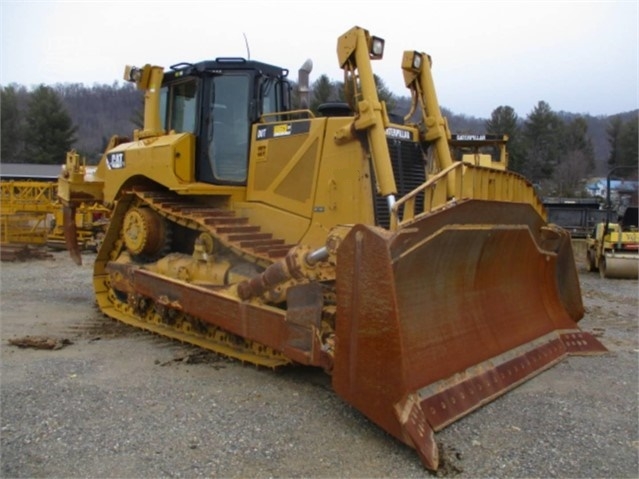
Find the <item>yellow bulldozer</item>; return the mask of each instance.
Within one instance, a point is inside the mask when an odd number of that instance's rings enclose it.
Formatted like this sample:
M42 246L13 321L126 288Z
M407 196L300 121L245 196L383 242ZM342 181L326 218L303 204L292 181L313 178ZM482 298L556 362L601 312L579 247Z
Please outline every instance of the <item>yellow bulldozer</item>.
M584 311L570 238L561 228L548 224L542 203L526 179L509 171L452 159L449 143L451 134L440 110L432 78L430 55L412 49L404 52L400 66L414 106L404 120L393 124L377 93L371 62L383 59L384 40L357 26L338 37L337 54L349 102L326 116L291 107L291 86L284 68L252 60L222 57L196 63L181 63L166 69L152 65L125 68L125 78L145 92L144 128L134 131L132 140L114 137L95 171L88 175L63 166L58 192L65 206L65 231L72 258L81 262L74 233L74 206L93 198L112 210L109 226L95 260L93 284L99 308L111 318L254 364L273 368L293 364L323 368L330 376L335 393L395 437L415 449L426 468L436 470L440 461L434 433L571 354L604 352L603 344L576 326ZM417 110L419 121L407 121Z

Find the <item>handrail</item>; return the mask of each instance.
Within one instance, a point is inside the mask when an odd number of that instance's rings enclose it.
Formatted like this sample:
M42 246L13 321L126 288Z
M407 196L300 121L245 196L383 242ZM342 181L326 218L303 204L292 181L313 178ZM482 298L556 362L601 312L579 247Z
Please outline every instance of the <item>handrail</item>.
M57 184L53 182L29 181L17 181L11 180L0 182L0 194L2 210L3 213L24 212L53 212L55 208L54 204L57 199Z
M409 193L398 199L391 210L390 229L393 231L426 215L451 206L462 200L476 200L509 202L530 204L545 220L546 212L542 202L535 192L533 186L522 176L512 172L483 167L461 162L456 162L438 173ZM417 198L423 194L423 206L421 211L416 211L417 205Z
M265 113L261 115L258 121L260 123L267 123L286 122L298 120L312 119L316 117L311 110L307 109L294 109L296 110L284 111L280 111Z

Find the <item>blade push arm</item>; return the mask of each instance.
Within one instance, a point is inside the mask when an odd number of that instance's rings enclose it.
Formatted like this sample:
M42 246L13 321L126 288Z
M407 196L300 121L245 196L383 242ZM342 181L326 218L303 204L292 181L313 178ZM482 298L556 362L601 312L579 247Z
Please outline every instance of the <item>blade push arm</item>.
M425 129L424 141L432 142L435 148L437 160L437 165L440 171L450 167L453 163L449 145L451 134L446 120L442 115L437 96L431 71L432 61L429 55L415 51L405 51L402 60L402 68L405 84L411 92L412 103L410 115L416 109L417 103L421 108L423 125ZM453 191L452 182L454 177L450 174L448 178L449 186L449 191Z
M368 31L359 27L354 27L339 38L337 51L340 67L344 70L346 79L345 86L352 88L353 96L356 101L356 117L349 130L366 131L373 168L381 195L386 196L390 207L394 203L397 190L386 139L385 129L389 122L385 104L379 100L371 63L372 59L381 59L383 55L384 42L381 38L370 35Z

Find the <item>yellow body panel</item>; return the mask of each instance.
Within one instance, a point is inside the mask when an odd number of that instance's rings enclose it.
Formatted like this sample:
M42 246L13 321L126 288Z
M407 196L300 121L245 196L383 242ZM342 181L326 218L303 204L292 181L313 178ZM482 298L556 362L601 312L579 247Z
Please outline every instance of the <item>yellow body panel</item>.
M195 140L192 134L182 133L148 138L119 145L108 152L109 156L124 153L126 160L125 164L113 162L110 166L108 158L106 162L107 168L104 174L108 179L105 183L104 190L104 198L106 202L110 203L115 199L123 185L136 177L145 178L171 189L176 189L194 181L194 162Z
M317 172L320 166L321 148L325 123L325 119L317 119L273 124L267 126L257 125L253 127L253 138L256 138L258 128L267 128L272 136L262 140L258 138L253 144L249 164L249 179L247 191L247 201L263 202L302 217L310 218L313 211L313 193L317 184ZM302 133L294 133L296 127L301 127Z
M240 209L242 215L249 215L253 224L260 224L265 231L272 232L292 243L302 242L317 247L324 245L328 231L335 225L346 223L374 223L374 217L369 163L362 153L361 145L356 141L338 145L324 139L333 137L338 130L350 122L348 118L302 120L306 125L302 133L281 135L255 141L252 148L247 189L247 201L231 207ZM294 122L272 124L273 131L290 131Z

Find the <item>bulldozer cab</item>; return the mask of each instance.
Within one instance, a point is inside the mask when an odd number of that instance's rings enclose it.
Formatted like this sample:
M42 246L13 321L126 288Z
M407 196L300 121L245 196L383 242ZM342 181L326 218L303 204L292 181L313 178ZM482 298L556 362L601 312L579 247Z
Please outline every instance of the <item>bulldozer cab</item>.
M285 78L289 71L274 66L238 58L219 58L214 61L206 61L195 64L180 64L172 66L169 71L165 72L160 97L160 123L164 131L185 132L194 134L196 138L196 153L195 172L197 181L214 184L245 185L247 177L251 127L262 115L288 110L290 101L290 87Z

